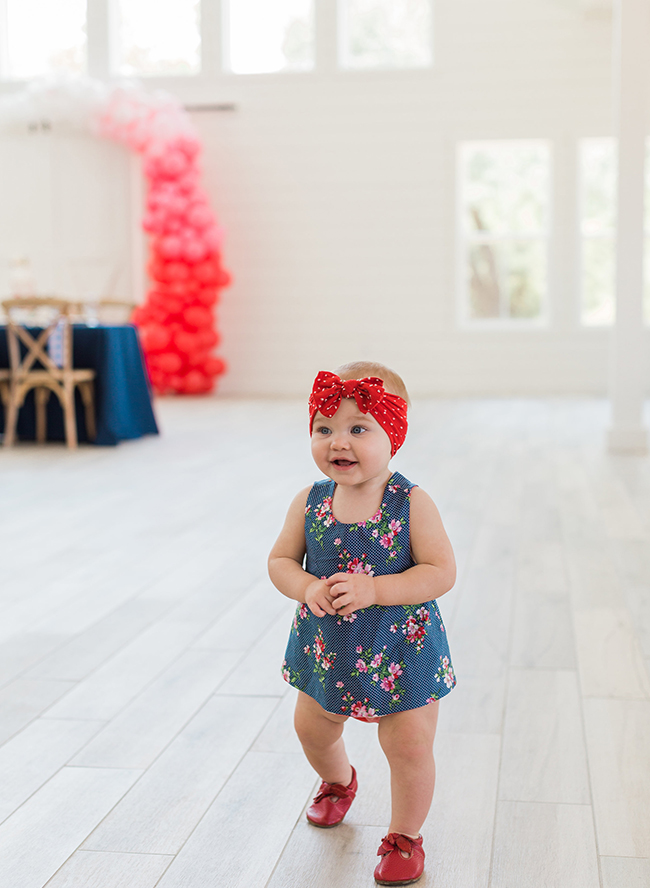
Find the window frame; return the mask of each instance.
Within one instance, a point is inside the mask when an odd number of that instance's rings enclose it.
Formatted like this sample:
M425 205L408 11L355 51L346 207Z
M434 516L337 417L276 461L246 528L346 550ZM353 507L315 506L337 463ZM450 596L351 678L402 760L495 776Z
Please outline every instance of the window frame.
M340 0L314 0L314 64L311 69L253 73L236 73L231 70L228 31L228 0L200 0L200 70L197 74L178 75L133 75L152 87L173 90L183 101L196 103L216 96L222 88L249 79L278 81L328 76L387 78L431 77L436 70L435 21L435 0L427 0L431 9L431 65L420 67L347 68L342 65ZM119 41L117 0L87 0L87 76L110 81L122 78L118 70ZM3 50L2 35L8 40L5 27L0 32L0 92L9 92L23 88L34 78L9 78L7 68L7 48ZM6 0L0 0L0 24L6 13Z
M456 324L464 331L502 331L549 330L551 321L550 299L551 263L551 249L554 228L553 215L554 146L551 138L523 137L507 137L503 138L478 139L464 138L457 141L455 178L456 188L456 222L455 226L456 256ZM465 210L464 154L469 147L526 144L544 145L547 149L548 159L547 206L545 230L539 234L526 234L510 233L481 235L466 231ZM471 316L467 259L469 246L474 243L507 242L524 241L542 242L546 266L545 286L541 298L540 314L533 318L517 318L502 316L490 318L477 318Z

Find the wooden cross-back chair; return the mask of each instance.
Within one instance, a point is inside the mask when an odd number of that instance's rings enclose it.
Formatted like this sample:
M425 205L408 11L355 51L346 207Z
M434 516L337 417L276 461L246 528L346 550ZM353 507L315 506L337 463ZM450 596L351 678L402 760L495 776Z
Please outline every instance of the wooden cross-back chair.
M86 428L90 440L96 435L94 407L94 371L90 369L74 369L73 364L72 329L71 320L74 304L62 299L43 297L22 297L3 301L2 305L7 317L7 337L10 365L5 408L5 423L4 446L12 446L15 441L18 414L28 392L34 388L36 415L36 441L43 443L46 439L46 407L52 392L58 398L63 411L66 442L69 448L77 447L77 433L75 409L75 388L79 388L85 408ZM50 319L44 328L35 333L32 328L36 323L27 326L24 320L18 320L16 315L35 310L47 311ZM62 358L60 367L47 351L50 338L59 326L61 331ZM21 344L25 351L21 356Z

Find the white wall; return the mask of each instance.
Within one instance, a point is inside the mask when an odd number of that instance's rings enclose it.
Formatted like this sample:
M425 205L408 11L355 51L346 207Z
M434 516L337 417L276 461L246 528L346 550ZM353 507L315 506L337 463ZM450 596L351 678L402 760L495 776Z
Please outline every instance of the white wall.
M219 390L231 394L304 394L316 370L363 356L388 362L403 374L413 394L604 393L606 389L609 332L579 327L576 155L578 138L611 134L611 23L606 19L585 19L576 0L439 0L436 5L436 60L432 71L341 72L334 67L332 27L320 29L318 51L322 64L314 74L220 76L210 82L192 79L167 84L186 102L234 102L237 111L192 113L205 143L205 181L226 232L225 258L236 279L219 308L224 354L231 367ZM550 138L554 151L554 238L551 247L550 326L545 330L461 330L456 323L455 160L458 140L521 137ZM317 0L319 16L331 19L334 0Z
M129 222L132 211L132 159L122 146L93 138L57 124L53 128L3 134L0 140L0 294L11 293L11 261L22 256L28 257L39 293L68 295L73 298L130 297L137 279L133 266L134 246Z
M607 384L609 332L579 327L576 154L578 138L611 134L611 22L583 18L577 4L558 0L453 0L436 6L436 63L432 72L334 72L327 74L224 78L218 100L236 102L236 113L195 113L194 118L206 142L206 180L227 234L225 253L236 282L224 295L220 316L224 331L224 352L232 369L220 388L226 393L303 393L316 370L364 356L394 364L416 394L513 393L605 393ZM542 330L461 330L456 323L455 198L455 154L459 139L548 137L554 145L554 237L551 247L550 326Z

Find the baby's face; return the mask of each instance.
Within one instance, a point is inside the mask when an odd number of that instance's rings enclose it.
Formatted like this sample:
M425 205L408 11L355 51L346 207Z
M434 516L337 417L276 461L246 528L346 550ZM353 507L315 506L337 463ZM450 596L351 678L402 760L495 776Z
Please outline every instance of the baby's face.
M391 456L391 445L389 437L375 418L360 411L354 399L343 399L337 412L330 418L324 417L320 412L316 413L313 422L311 444L313 457L319 469L338 484L346 486L354 486L376 478L385 477Z

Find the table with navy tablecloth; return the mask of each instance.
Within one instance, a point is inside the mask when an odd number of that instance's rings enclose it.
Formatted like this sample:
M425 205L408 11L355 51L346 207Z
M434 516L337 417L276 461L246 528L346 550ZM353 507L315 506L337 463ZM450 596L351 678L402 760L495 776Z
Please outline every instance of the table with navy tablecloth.
M116 445L119 441L159 433L152 407L151 392L136 328L131 325L89 327L76 324L73 328L73 362L75 368L86 368L95 370L95 407L97 435L93 443L99 445ZM47 436L49 440L65 440L63 414L57 396L51 395L47 409ZM19 440L35 439L35 413L33 390L28 395L19 415L17 431ZM87 441L84 412L79 392L76 393L76 415L79 441ZM0 327L0 367L9 367L5 327ZM4 412L0 403L0 431L4 430Z

